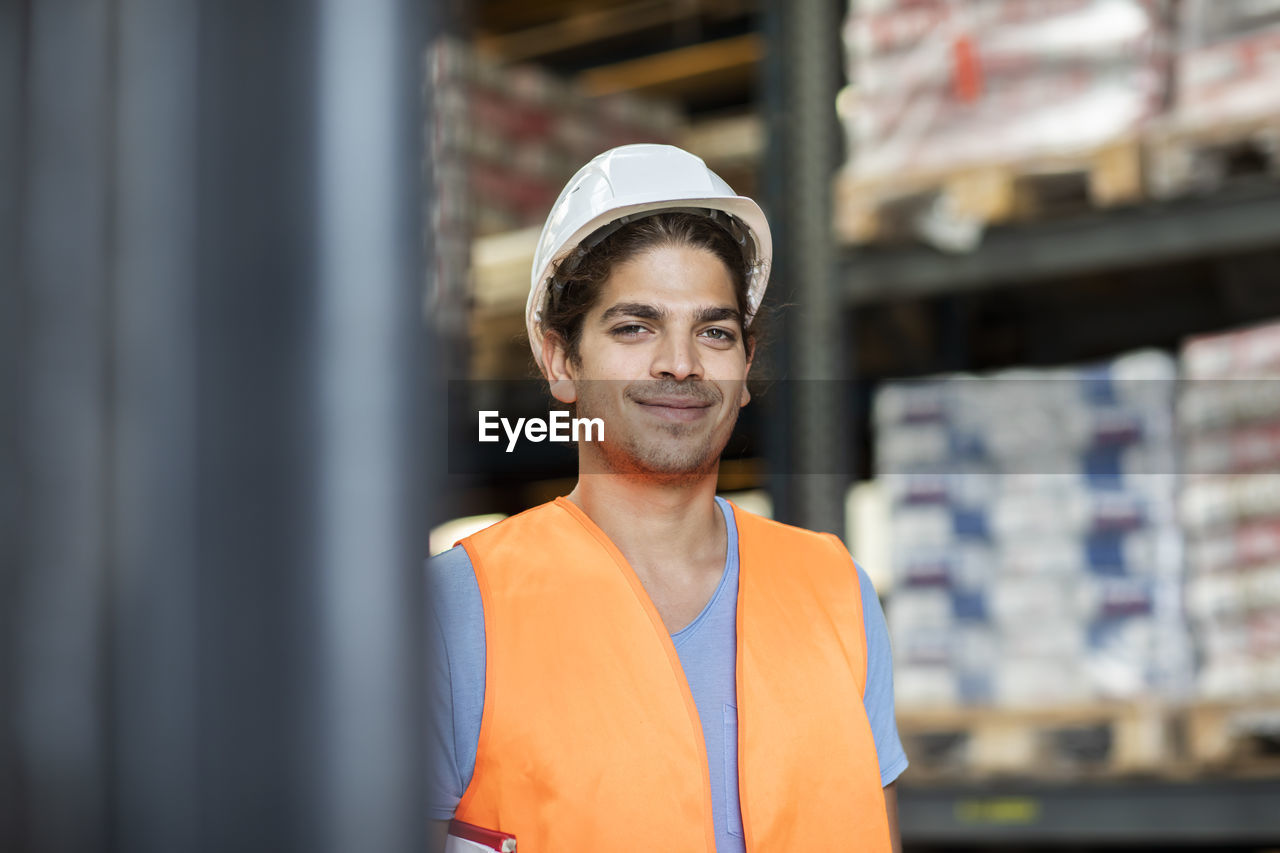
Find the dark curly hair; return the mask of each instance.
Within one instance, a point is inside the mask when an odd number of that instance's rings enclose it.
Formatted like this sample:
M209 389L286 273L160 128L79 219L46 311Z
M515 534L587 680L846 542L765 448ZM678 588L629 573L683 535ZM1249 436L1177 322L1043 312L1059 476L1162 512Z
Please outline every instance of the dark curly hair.
M542 328L555 333L564 341L569 358L577 364L584 319L599 298L601 287L615 267L654 247L685 247L709 251L723 262L733 282L738 311L744 319L748 314L748 277L749 261L737 239L723 226L709 216L700 213L665 211L627 222L595 243L589 238L573 253L556 263L550 278L547 303L542 315ZM743 330L742 340L748 357L753 355L758 339L758 315Z

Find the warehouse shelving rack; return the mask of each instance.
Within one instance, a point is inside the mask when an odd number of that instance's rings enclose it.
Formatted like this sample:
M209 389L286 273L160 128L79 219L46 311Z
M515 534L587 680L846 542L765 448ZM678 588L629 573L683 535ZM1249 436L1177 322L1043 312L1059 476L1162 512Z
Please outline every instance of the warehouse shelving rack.
M1260 180L1205 195L1089 213L1069 219L992 228L975 251L958 256L921 245L838 249L830 288L838 294L818 311L801 312L786 328L789 346L780 369L803 378L836 381L859 372L847 358L842 367L812 356L813 352L850 353L854 344L847 334L853 313L888 301L956 296L1001 288L1029 288L1064 278L1280 248L1280 183ZM1084 782L1008 779L956 785L915 785L908 774L898 791L902 837L909 848L1100 846L1114 845L1211 846L1274 844L1280 839L1280 778L1191 780L1153 776ZM788 232L793 213L816 198L829 205L830 195L814 194L811 187L769 181L769 172L778 172L777 152L802 150L810 157L829 155L832 149L811 142L836 137L835 118L798 111L793 105L832 95L821 52L790 52L785 37L764 62L764 125L771 132L762 177L774 215L784 211L782 250L793 253L825 252L824 235ZM790 478L775 473L795 464L794 447L804 446L811 455L838 457L861 424L853 423L853 406L830 395L776 409L770 465L774 471L775 501L785 519L810 527L830 526L808 498L785 495L799 480L819 481L810 491L842 495L851 477ZM816 4L770 2L764 23L782 33L808 29L822 9ZM799 299L811 298L815 286L802 284L795 291ZM830 159L821 164L832 175L838 163ZM781 275L795 277L796 268L783 265ZM831 313L843 313L845 322L831 322ZM814 430L815 411L823 430Z
M1280 182L1257 182L1228 187L1211 194L1094 213L1067 220L994 228L972 254L950 255L922 245L862 248L845 252L840 258L838 284L843 304L850 311L863 310L886 301L950 296L999 288L1028 288L1077 275L1164 265L1205 258L1218 258L1280 247ZM957 784L912 785L909 774L899 788L900 820L904 842L914 850L1009 846L1035 850L1056 846L1201 846L1219 849L1275 844L1280 837L1280 778L1175 779L1156 776L1098 781L1059 782L1014 779ZM1280 288L1280 268L1276 269L1275 284Z
M1280 182L1257 182L1232 186L1211 194L1089 214L1067 220L1000 227L987 234L979 248L967 255L950 255L923 245L863 247L840 254L836 282L845 311L857 312L894 300L945 298L999 288L1032 289L1041 284L1098 272L1159 266L1206 258L1219 258L1280 247ZM1157 776L1069 782L1012 779L958 784L912 784L909 773L899 787L901 837L911 850L1003 847L1042 849L1058 846L1143 846L1245 848L1280 842L1280 778L1190 780ZM793 434L806 435L803 419L797 413L787 427ZM1280 288L1280 268L1275 269L1275 285Z

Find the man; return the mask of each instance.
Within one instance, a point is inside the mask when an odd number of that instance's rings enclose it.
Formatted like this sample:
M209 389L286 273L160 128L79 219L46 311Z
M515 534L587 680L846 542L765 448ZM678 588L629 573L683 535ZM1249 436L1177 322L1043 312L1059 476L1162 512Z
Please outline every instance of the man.
M894 781L906 765L895 727L887 631L873 588L838 539L760 519L715 496L719 457L744 404L755 345L753 322L767 284L772 242L763 213L686 152L667 146L633 144L595 157L566 187L549 215L536 253L526 316L534 356L554 398L605 424L603 439L578 443L580 477L571 494L494 525L430 562L428 587L438 634L433 672L431 818L454 821L454 835L489 850L514 837L520 851L795 851L833 848L878 851L898 850Z

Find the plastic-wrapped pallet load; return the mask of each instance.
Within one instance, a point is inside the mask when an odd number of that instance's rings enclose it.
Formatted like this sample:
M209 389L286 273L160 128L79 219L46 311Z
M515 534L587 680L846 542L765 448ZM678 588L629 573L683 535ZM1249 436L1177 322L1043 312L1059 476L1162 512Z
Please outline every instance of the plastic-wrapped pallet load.
M1217 121L1275 115L1280 108L1280 0L1184 0L1176 65L1177 111L1184 121L1207 124Z
M1101 206L1133 200L1142 190L1136 138L1138 131L1167 105L1172 33L1171 2L1159 0L853 0L844 30L849 85L840 93L836 107L845 128L850 155L838 186L849 210L842 209L841 230L856 241L862 229L857 215L870 197L878 206L951 182L938 197L950 217L958 220L968 215L988 224L1012 217L1029 199L1018 198L1013 178L1062 173L1086 175L1090 199ZM928 227L935 214L915 223L926 237L944 232ZM995 168L995 175L964 173Z
M1145 0L937 0L933 2L885 2L855 2L844 28L850 86L841 102L852 155L850 168L860 176L1019 159L1091 148L1130 133L1161 108L1165 94L1168 3Z
M432 150L438 171L448 176L440 189L449 204L466 207L475 234L489 234L540 224L561 188L584 161L613 146L636 142L673 142L681 129L683 117L675 107L665 102L626 94L592 98L571 83L531 65L505 66L458 41L446 38L435 43L428 52L428 72L433 84Z
M1039 707L1182 693L1188 673L1186 631L1181 609L1182 553L1176 525L1173 424L1176 363L1164 354L1142 351L1100 366L889 383L878 392L875 409L877 473L890 494L894 588L887 610L895 653L896 692L903 708L949 705Z
M1185 0L1180 4L1173 107L1149 132L1149 187L1156 196L1170 196L1215 189L1235 172L1277 171L1280 162L1280 0Z
M1203 697L1214 699L1280 695L1280 323L1189 340L1182 354L1185 381L1178 407L1186 475L1179 508L1188 537L1187 607L1192 619L1200 662L1198 688Z

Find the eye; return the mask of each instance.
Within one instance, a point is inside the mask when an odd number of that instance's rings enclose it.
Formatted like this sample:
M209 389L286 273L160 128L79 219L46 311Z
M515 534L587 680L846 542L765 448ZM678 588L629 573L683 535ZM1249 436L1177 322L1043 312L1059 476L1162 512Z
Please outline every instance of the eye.
M737 336L732 331L718 327L713 327L705 330L702 334L716 341L727 342L734 342Z
M615 337L625 338L630 337L635 337L648 330L644 326L637 324L628 324L610 330L610 334Z

